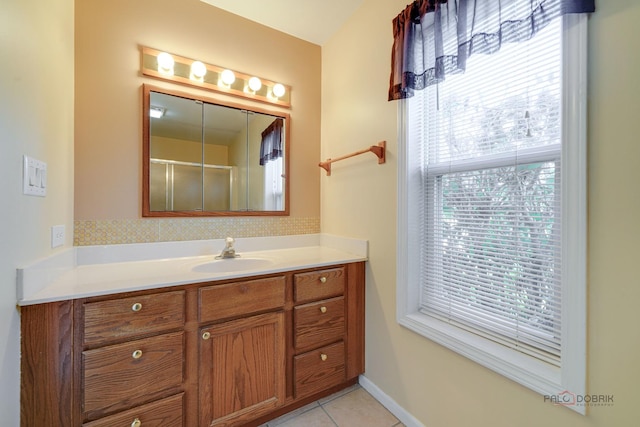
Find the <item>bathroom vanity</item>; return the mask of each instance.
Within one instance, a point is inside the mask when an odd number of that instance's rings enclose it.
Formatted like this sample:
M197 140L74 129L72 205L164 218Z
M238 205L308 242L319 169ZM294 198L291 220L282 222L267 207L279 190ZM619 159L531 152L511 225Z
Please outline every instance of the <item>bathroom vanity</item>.
M153 287L147 284L143 289L108 292L107 288L79 297L32 303L25 299L21 305L22 351L21 425L26 426L187 426L225 426L256 425L355 383L364 369L364 256L341 256L324 248L277 250L279 258L290 261L238 273L203 273L210 279ZM194 262L183 258L175 261L174 268ZM311 261L314 250L323 261ZM180 280L195 280L190 272ZM107 284L112 278L102 278L101 283ZM76 279L87 272L75 272Z

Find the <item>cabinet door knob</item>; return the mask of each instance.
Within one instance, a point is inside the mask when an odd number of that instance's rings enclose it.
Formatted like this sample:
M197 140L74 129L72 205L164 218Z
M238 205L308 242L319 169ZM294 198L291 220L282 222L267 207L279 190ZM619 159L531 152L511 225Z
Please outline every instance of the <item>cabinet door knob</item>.
M142 423L141 422L137 417L136 420L135 418L131 424L131 427L141 427Z
M211 335L210 332L205 332L202 334L202 338L205 340L208 340L209 339Z
M327 279L327 278L323 276L324 277L320 277L320 279L319 279L321 283L326 283Z
M142 357L142 350L136 350L132 353L132 357L135 359L138 359Z
M142 308L142 304L140 303L134 303L132 306L132 311L137 312L139 312Z
M328 356L326 354L322 353L321 352L320 357L322 361L326 361L328 358Z
M327 311L327 307L324 306L320 307L321 314L322 313L326 313Z

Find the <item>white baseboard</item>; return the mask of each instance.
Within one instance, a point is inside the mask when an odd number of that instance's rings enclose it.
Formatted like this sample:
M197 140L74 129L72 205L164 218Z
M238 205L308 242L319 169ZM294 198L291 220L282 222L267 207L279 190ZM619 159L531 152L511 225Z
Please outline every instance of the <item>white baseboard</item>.
M386 394L376 385L364 375L359 375L359 384L386 408L407 427L426 427L420 421L402 407L394 400Z

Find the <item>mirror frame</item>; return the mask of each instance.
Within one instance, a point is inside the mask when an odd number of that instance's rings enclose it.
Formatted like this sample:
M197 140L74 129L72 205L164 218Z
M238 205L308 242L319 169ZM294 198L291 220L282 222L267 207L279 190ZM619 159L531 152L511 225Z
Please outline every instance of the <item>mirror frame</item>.
M143 84L142 89L143 106L142 111L143 118L142 123L142 137L143 141L142 148L142 217L223 217L246 216L289 216L290 208L289 162L291 140L290 136L291 120L289 113L265 109L244 104L228 102L191 93L183 92L165 88ZM285 119L285 144L283 168L284 188L284 209L280 211L250 211L246 210L228 211L151 211L150 205L150 96L151 92L156 92L211 104L259 113Z

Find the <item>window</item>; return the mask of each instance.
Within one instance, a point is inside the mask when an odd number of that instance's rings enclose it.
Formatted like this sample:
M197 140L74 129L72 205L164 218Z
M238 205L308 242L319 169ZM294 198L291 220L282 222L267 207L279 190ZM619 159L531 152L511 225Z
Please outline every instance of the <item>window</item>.
M276 118L262 133L262 138L260 148L260 165L264 167L264 210L271 211L282 210L284 205L283 186L284 168L282 159L284 151L283 130L284 132L284 122L282 118Z
M585 394L586 226L586 154L585 129L586 103L586 16L566 15L547 26L526 43L504 44L499 52L489 55L475 55L468 59L466 73L453 75L401 102L400 112L399 217L398 244L398 321L403 325L506 376L545 395L557 395L566 390L576 394ZM584 407L573 407L580 413Z
M283 180L282 176L283 172L283 166L282 157L266 162L264 166L264 209L271 211L279 210L283 209L284 204L283 195Z

